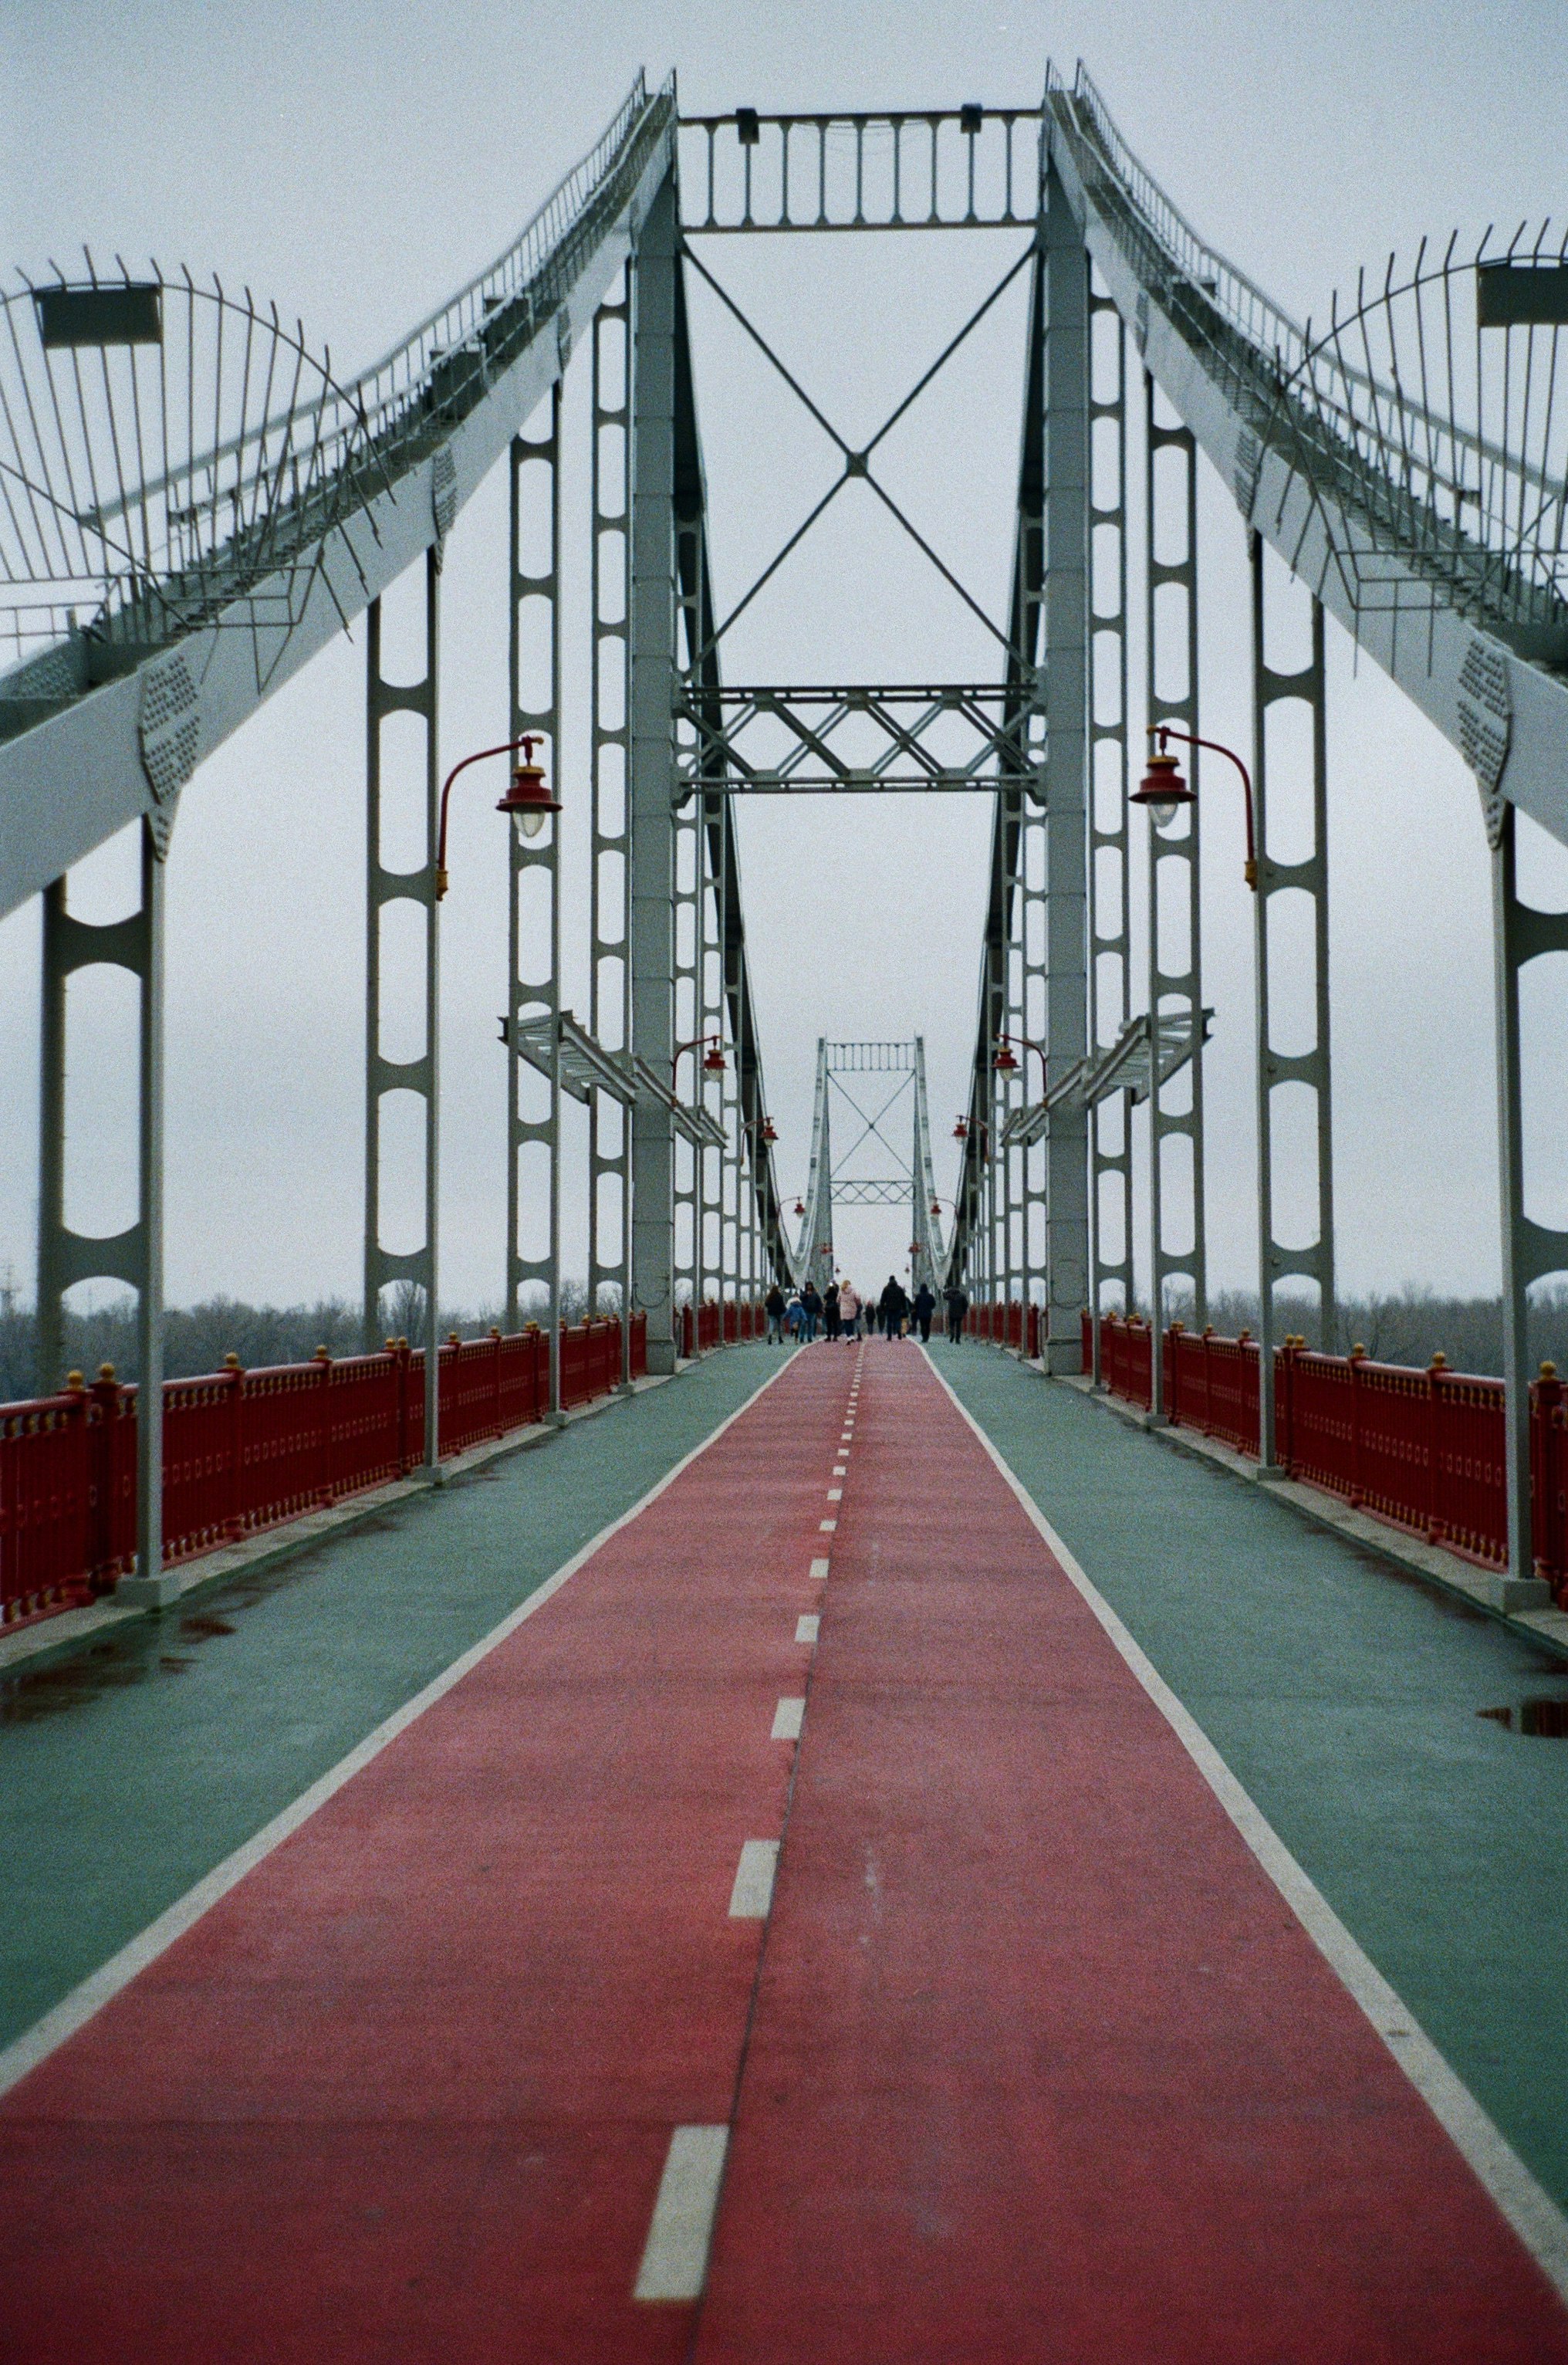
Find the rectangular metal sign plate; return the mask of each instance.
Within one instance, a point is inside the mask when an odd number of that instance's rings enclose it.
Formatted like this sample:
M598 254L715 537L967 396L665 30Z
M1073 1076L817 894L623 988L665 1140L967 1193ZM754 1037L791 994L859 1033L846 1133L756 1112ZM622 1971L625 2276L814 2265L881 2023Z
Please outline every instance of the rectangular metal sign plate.
M1477 264L1477 316L1480 328L1522 325L1568 325L1568 265L1500 263Z
M41 340L45 349L162 343L161 288L156 283L41 289L34 293Z

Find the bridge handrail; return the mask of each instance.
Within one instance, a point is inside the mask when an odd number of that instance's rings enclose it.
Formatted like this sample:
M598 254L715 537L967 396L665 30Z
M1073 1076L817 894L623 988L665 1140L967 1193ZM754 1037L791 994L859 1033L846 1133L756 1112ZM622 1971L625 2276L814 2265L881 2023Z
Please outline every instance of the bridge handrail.
M244 1371L235 1360L222 1372L164 1383L164 1559L186 1561L373 1486L396 1481L421 1463L424 1453L423 1352L400 1342L375 1353ZM95 1384L0 1407L0 1631L86 1603L112 1589L135 1552L137 1387L120 1385L108 1368ZM440 1348L440 1451L443 1459L543 1419L549 1402L549 1336L532 1324L521 1332L450 1339ZM561 1402L567 1409L611 1393L622 1378L622 1321L610 1316L562 1329ZM629 1347L632 1376L646 1373L646 1314L633 1312Z
M1494 1377L1453 1372L1439 1356L1426 1369L1382 1363L1360 1352L1338 1357L1291 1341L1275 1349L1275 1461L1286 1476L1339 1496L1351 1506L1487 1568L1502 1568L1507 1557L1504 1382ZM1164 1413L1173 1425L1193 1429L1256 1461L1259 1451L1259 1345L1246 1332L1234 1339L1174 1324L1161 1335ZM1549 1363L1529 1391L1535 1569L1568 1607L1568 1395ZM1108 1312L1101 1317L1101 1367L1107 1391L1147 1409L1152 1401L1152 1330L1147 1322ZM1092 1316L1082 1317L1083 1369L1091 1366Z
M1196 353L1255 439L1257 458L1271 449L1312 489L1350 605L1372 610L1400 597L1401 583L1385 589L1378 561L1383 553L1424 584L1430 597L1504 629L1550 636L1519 647L1525 656L1568 657L1568 557L1562 411L1552 404L1558 329L1490 368L1469 344L1451 286L1459 273L1517 262L1520 233L1504 249L1489 252L1490 230L1472 260L1456 261L1457 234L1432 263L1425 241L1410 273L1396 277L1394 261L1370 293L1363 273L1350 306L1333 299L1326 332L1301 326L1196 231L1132 152L1081 62L1070 92L1052 69L1046 95L1055 135L1065 140L1086 193L1140 285ZM1364 549L1324 511L1325 500L1353 516L1371 546ZM1502 422L1500 434L1485 432L1488 410ZM1540 261L1541 237L1526 260ZM1460 414L1473 400L1474 421Z
M160 472L127 467L145 444L140 409L134 436L117 428L115 391L106 368L100 400L62 409L52 385L35 397L23 374L3 415L17 451L0 463L9 554L5 578L21 590L46 585L103 600L92 632L143 648L177 640L241 601L262 582L299 568L330 534L439 448L538 333L629 198L654 147L674 120L673 82L650 97L641 73L608 129L499 256L370 366L345 382L251 298L197 287L187 273L156 281L164 308L176 299L214 317L184 360L154 382L164 412L179 389L178 414L148 420L148 459L162 458ZM61 601L30 603L28 631L17 608L9 638L36 644L53 626L53 639L27 662L49 674L41 693L55 694ZM15 369L25 370L11 305L47 300L51 291L25 281L22 297L0 298ZM203 401L212 420L238 401L239 427L198 444L194 425ZM94 439L107 437L115 460L100 498ZM136 410L143 390L128 379L124 400ZM279 376L287 397L279 407L268 399ZM224 334L237 345L225 376ZM246 417L255 382L258 417Z

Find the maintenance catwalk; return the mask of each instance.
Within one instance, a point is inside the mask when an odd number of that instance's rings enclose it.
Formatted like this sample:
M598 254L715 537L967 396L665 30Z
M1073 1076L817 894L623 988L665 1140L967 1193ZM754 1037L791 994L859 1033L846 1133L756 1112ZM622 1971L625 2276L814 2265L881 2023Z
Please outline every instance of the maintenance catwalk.
M1562 1871L1559 1759L1477 1716L1466 1690L1529 1681L1517 1637L1452 1612L1270 1506L989 1353L880 1341L721 1358L405 1520L324 1552L276 1593L205 1605L207 1626L97 1692L78 1660L11 1681L1 1758L17 1814L7 1973L43 2009L3 2057L0 2348L19 2365L535 2360L1529 2360L1565 2359L1562 2011L1506 1941ZM59 1855L45 1785L71 1732L103 1753L94 1866ZM231 1799L221 1736L266 1668L273 1689L256 1793ZM1457 1737L1440 1812L1402 1721L1414 1687ZM451 1584L454 1623L385 1646L368 1674L363 1631ZM617 1515L539 1581L563 1495ZM1540 1830L1502 1862L1487 1843L1502 1799ZM1270 1657L1289 1616L1322 1680ZM246 1836L175 1897L170 1887L225 1830ZM1395 1650L1402 1673L1372 1701L1362 1662Z

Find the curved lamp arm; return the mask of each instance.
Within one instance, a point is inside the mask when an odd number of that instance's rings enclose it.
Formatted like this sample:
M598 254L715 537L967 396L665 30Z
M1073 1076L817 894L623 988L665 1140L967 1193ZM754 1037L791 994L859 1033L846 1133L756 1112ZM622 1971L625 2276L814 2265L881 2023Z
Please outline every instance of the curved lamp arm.
M1258 864L1255 842L1253 790L1249 771L1240 757L1224 744L1186 733L1169 724L1149 725L1150 734L1158 734L1160 750L1164 752L1167 740L1172 738L1193 747L1217 753L1226 757L1236 768L1241 777L1245 798L1247 851L1244 870L1247 884L1256 893L1258 883Z
M516 753L524 748L530 753L539 734L532 734L515 742L506 743L471 754L455 765L446 778L441 794L436 866L436 897L439 902L444 897L447 888L446 854L449 797L454 783L459 775L470 766L497 756Z

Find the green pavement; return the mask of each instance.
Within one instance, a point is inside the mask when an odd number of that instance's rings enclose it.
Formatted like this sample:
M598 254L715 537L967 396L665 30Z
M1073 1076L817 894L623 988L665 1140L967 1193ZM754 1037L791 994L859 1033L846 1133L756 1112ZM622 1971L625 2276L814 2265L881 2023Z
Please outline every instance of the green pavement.
M29 2025L487 1632L740 1405L778 1363L781 1351L755 1342L713 1354L671 1381L580 1421L536 1448L493 1463L434 1496L415 1495L285 1561L202 1589L174 1613L134 1622L0 1676L0 2044Z
M1520 1731L1523 1702L1568 1703L1568 1671L1561 1660L1371 1552L1313 1527L1217 1467L1176 1452L991 1349L935 1343L935 1362L1316 1884L1542 2183L1568 2206L1568 1742ZM1533 1721L1568 1730L1566 1709ZM1511 1708L1512 1730L1481 1712Z

